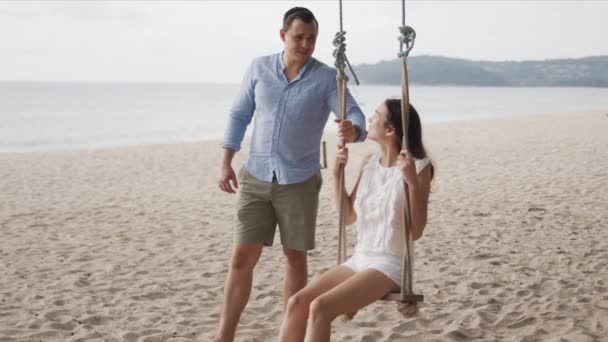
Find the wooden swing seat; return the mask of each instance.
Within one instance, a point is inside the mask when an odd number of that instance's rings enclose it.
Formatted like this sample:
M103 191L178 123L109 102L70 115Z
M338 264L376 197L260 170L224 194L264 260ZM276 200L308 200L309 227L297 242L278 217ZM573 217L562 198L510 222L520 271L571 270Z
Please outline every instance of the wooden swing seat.
M405 302L410 303L414 303L423 302L424 300L424 295L414 294L405 295L405 300L403 301L401 300L401 296L400 292L396 291L398 292L391 292L384 296L381 300L386 301Z

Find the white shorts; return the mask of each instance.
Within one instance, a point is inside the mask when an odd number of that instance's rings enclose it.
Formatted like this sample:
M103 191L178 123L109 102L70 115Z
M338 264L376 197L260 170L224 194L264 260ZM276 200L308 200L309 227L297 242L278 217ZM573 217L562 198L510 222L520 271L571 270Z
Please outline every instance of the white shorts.
M402 259L396 256L388 254L380 254L361 252L355 252L346 262L345 261L342 265L347 267L356 272L360 272L369 269L376 269L394 281L399 287L401 283L401 277Z

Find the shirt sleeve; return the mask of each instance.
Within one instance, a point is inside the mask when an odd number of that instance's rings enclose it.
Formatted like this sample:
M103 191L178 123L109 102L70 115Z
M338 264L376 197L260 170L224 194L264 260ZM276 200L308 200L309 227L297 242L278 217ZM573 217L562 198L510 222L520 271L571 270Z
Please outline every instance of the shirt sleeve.
M251 121L255 110L255 103L254 90L255 88L254 73L255 62L252 62L249 66L243 78L240 90L230 109L227 125L222 145L222 147L231 149L235 151L239 151L247 128Z
M346 120L351 121L354 127L358 128L360 134L355 142L363 142L367 136L365 116L358 105L356 101L352 96L347 87L346 96ZM339 98L337 90L337 86L334 80L334 86L330 88L331 90L328 97L328 103L329 107L336 117L340 118L340 111ZM335 79L336 72L334 70L333 74Z

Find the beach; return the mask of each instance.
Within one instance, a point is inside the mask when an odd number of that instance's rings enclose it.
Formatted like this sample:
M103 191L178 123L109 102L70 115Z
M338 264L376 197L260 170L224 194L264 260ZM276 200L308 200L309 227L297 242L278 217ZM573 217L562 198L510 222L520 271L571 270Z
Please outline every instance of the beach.
M418 317L405 319L397 312L395 302L377 302L359 312L351 322L334 321L332 341L585 341L608 341L608 112L579 112L433 123L423 126L423 139L436 168L430 199L428 224L423 237L416 242L415 291L426 296ZM0 341L210 341L216 332L231 252L235 197L218 190L221 150L219 140L176 144L0 154ZM282 316L283 255L277 235L274 246L265 249L256 268L250 301L242 316L236 341L275 341ZM309 253L309 278L336 264L338 214L333 204L332 172L336 138L326 135L329 168L322 171L324 178L318 220L316 249ZM351 159L347 168L347 188L352 188L363 156L376 150L372 142L350 145ZM237 170L246 160L247 145L232 163ZM355 241L354 226L347 227L349 248Z

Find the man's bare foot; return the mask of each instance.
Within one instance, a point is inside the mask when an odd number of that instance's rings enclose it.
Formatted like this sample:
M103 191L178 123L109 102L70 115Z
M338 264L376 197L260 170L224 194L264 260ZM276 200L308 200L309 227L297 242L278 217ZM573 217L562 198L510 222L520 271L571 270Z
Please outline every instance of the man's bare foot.
M234 340L234 336L223 336L219 334L217 335L216 335L212 341L213 342L233 342Z

